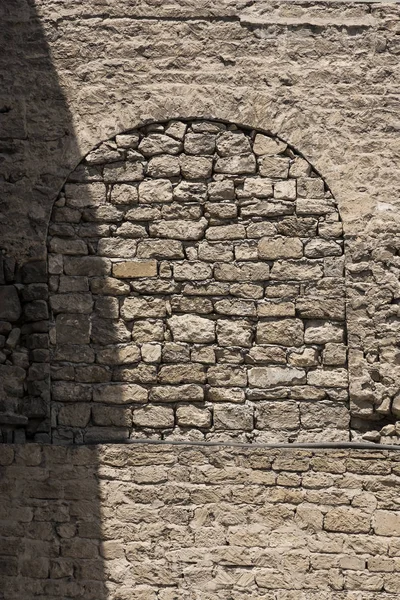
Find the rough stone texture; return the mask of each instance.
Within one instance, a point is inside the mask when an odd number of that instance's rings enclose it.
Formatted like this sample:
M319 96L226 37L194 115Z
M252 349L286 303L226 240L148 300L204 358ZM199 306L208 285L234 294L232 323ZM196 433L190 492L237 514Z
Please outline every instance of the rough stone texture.
M69 598L103 600L140 599L261 600L343 600L397 600L399 594L400 522L398 509L399 453L385 451L276 449L155 445L141 444L134 446L111 445L69 448L34 445L1 445L2 492L0 562L1 593L4 600L47 598L58 600ZM125 407L111 411L96 406L95 418L108 432L117 431L115 424L153 421L155 427L165 427L173 417L170 406L137 408L130 414ZM206 423L206 413L180 406L177 419L201 425ZM73 417L73 421L86 418L86 404ZM267 407L263 417L274 423L274 410ZM288 425L295 426L288 402ZM68 423L72 418L65 409L62 416ZM230 419L241 413L230 410Z
M153 124L125 134L135 140L135 158L143 167L143 180L121 185L119 173L129 173L131 156L116 138L109 141L100 163L100 148L95 151L96 184L74 184L82 167L88 170L93 158L87 159L71 174L55 205L62 205L64 196L74 198L73 208L82 215L72 223L53 218L48 239L49 262L52 266L50 306L57 324L49 339L53 374L52 413L53 440L59 443L80 442L87 439L103 441L119 427L121 439L143 435L164 439L183 433L199 439L244 439L250 442L277 438L277 412L281 406L281 441L349 440L348 387L344 300L338 295L345 278L325 275L324 259L343 257L342 231L337 207L330 191L309 164L298 172L308 177L291 177L289 168L301 158L278 140L249 129L211 121L181 121L179 139L168 132L180 122ZM80 382L79 398L89 395L96 408L88 420L68 409L67 420L63 403L71 404L67 389L75 390L72 382ZM309 219L303 224L296 212L297 201L312 193L329 207L327 211L308 209ZM90 362L65 360L64 347L73 344L87 347ZM277 403L273 425L260 417L259 402ZM90 220L109 224L108 233L82 230L90 206ZM198 159L204 159L215 168L200 175ZM134 416L128 419L125 407L113 415L109 404L128 406ZM317 401L323 417L318 423L311 402ZM105 173L108 164L119 165L113 180L111 168ZM287 426L285 407L289 403L292 416ZM64 232L63 245L57 242L62 227ZM171 165L185 165L179 173ZM302 195L297 197L298 178ZM150 162L158 168L149 170Z

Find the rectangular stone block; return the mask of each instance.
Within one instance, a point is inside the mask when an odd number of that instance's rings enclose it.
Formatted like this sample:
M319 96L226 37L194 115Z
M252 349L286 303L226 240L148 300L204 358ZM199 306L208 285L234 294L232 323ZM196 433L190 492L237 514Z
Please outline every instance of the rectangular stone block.
M171 259L178 258L184 258L182 242L174 240L166 240L162 239L158 240L154 239L155 240L144 240L139 242L137 250L137 258L142 258Z
M93 401L105 404L121 404L142 403L147 402L148 394L148 390L140 385L124 383L113 383L94 387L93 392Z
M105 256L114 258L125 257L134 257L136 254L137 245L137 241L132 239L122 239L118 237L113 238L102 238L99 242L97 251L100 256Z
M265 387L285 385L300 385L306 383L306 372L302 369L291 367L286 367L272 366L270 367L254 367L248 371L249 385L252 387Z
M124 299L121 308L121 315L123 319L128 320L143 317L162 317L166 316L166 305L164 299L152 297L131 297Z
M284 346L299 346L303 344L304 331L303 330L303 322L299 319L280 319L278 320L271 320L267 322L259 322L257 328L257 343L262 344L276 344Z
M267 263L259 262L250 262L248 263L240 263L232 264L216 263L214 270L214 275L215 279L223 281L257 281L269 279L269 267Z
M58 314L56 320L56 336L57 344L88 344L90 340L90 322L87 316L80 314Z
M169 385L157 386L153 386L150 391L150 401L159 402L201 402L204 398L204 390L200 385L190 384L182 385L173 386Z
M114 277L126 278L130 278L153 277L157 276L157 260L150 260L146 261L126 261L122 262L114 263L112 268Z
M214 408L214 426L216 430L232 430L251 431L254 426L254 411L253 407L249 405L225 404L217 404Z
M65 257L64 262L64 270L66 275L79 276L100 276L109 275L111 272L111 262L109 259L95 256L89 256L85 257Z

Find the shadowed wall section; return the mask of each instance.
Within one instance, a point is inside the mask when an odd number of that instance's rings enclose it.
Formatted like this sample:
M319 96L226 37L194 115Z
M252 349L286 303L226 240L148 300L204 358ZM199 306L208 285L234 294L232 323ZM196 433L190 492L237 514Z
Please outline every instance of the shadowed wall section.
M53 441L59 442L108 441L139 437L280 442L349 440L349 426L343 235L338 209L332 195L311 165L279 139L231 124L209 121L172 121L165 124L157 123L116 136L90 153L69 178L53 209L48 241L50 304L54 319L51 341Z

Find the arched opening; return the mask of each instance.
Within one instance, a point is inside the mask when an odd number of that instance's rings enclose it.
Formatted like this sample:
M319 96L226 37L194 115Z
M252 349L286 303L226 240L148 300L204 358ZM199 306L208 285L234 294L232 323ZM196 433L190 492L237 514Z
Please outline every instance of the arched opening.
M62 443L121 440L143 438L269 442L349 441L349 422L345 306L343 232L337 205L324 181L305 159L278 138L232 124L198 120L155 123L117 136L94 149L71 174L55 204L49 228L48 251L53 328L51 337L52 405L53 439Z

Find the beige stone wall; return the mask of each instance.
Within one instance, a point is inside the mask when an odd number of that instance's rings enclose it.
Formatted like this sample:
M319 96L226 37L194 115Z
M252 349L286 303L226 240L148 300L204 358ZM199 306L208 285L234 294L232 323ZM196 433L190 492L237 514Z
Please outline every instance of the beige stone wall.
M74 447L4 445L0 446L1 482L0 590L3 600L75 598L79 600L194 600L277 600L395 600L399 595L400 547L400 517L398 509L399 454L390 451L259 449L178 446L162 445Z

